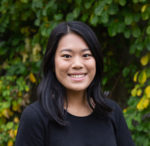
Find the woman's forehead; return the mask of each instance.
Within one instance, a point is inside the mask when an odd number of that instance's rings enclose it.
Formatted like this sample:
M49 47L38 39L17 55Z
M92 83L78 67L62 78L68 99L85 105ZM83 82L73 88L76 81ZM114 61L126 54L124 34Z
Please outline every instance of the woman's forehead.
M70 33L66 35L61 38L58 43L57 49L61 50L62 52L62 50L67 51L68 51L74 48L81 48L83 50L84 48L84 52L86 49L86 51L90 49L89 48L87 44L82 37L78 35L73 33Z

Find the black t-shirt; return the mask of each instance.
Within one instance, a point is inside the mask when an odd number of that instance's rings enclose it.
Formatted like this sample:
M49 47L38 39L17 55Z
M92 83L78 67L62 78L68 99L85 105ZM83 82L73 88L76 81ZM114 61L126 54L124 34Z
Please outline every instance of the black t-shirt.
M40 104L39 101L37 101L30 105L23 111L20 122L17 135L16 140L15 146L134 146L130 133L128 129L121 110L119 106L113 101L107 99L106 102L107 100L108 105L112 107L113 111L108 115L110 116L101 116L94 112L91 114L87 116L83 117L79 117L66 113L66 118L68 122L69 122L67 126L63 127L54 122L50 120L49 119L47 114L45 113Z

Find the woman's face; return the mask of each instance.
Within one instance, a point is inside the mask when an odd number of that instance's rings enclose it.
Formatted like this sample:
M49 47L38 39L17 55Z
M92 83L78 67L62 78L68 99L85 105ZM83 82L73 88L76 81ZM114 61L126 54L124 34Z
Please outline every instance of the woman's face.
M80 36L73 33L69 33L61 38L58 44L58 45L55 56L55 71L56 77L61 84L69 91L85 91L92 81L93 80L96 73L96 63L94 58L87 44L86 43Z

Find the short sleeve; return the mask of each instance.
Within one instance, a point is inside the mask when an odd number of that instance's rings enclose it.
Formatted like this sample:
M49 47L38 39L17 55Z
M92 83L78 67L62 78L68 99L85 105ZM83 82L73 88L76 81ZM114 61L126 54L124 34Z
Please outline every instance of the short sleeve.
M19 126L16 138L15 146L44 146L44 128L42 124L42 122L38 113L32 106L28 106L23 112L21 117Z

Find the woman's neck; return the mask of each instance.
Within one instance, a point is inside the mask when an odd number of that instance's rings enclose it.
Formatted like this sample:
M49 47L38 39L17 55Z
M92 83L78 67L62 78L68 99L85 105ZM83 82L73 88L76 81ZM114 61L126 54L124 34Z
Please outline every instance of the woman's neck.
M86 103L86 93L83 91L67 91L67 94L68 104L74 105L78 106L83 105Z
M66 108L68 112L74 115L79 116L85 116L89 115L92 111L92 110L89 105L87 101L86 94L86 92L78 91L79 92L67 91L67 103L68 105L65 104L65 110Z

